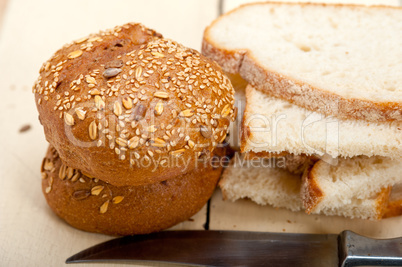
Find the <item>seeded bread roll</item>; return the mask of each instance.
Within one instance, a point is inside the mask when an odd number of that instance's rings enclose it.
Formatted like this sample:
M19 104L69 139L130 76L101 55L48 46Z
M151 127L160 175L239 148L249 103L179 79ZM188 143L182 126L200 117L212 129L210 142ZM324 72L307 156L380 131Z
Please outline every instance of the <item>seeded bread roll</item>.
M92 35L66 45L41 67L39 78L33 88L40 117L48 142L56 148L61 158L67 165L115 186L142 185L163 181L190 171L195 168L198 158L211 154L215 147L225 139L230 121L234 119L234 91L227 77L223 75L219 66L196 51L182 46L139 24L127 24L111 30Z
M42 165L42 188L47 201L52 210L61 218L74 227L82 230L113 235L124 235L143 234L163 230L189 218L202 208L212 194L222 171L221 165L214 169L212 164L207 164L205 168L198 168L191 172L168 180L145 186L128 186L116 187L95 178L90 178L84 175L78 170L65 166L54 148L50 147Z

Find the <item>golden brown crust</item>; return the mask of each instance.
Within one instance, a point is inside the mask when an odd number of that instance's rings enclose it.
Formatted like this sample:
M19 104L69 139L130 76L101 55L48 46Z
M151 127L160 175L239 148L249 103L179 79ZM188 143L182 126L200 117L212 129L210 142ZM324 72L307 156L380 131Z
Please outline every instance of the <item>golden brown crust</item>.
M33 89L47 140L55 147L66 164L116 186L149 184L162 181L190 171L194 169L199 156L205 154L211 154L215 147L225 139L230 121L234 119L234 91L228 79L217 64L201 55L196 51L164 38L159 34L139 24L127 24L120 27L84 38L67 45L61 49L41 68L39 77Z
M215 20L205 29L203 38L202 49L202 53L220 64L225 71L231 73L238 73L251 85L257 89L279 98L283 99L307 109L327 115L331 115L336 116L342 119L360 119L370 121L402 121L402 103L396 102L376 102L364 99L350 98L346 98L341 96L284 75L280 74L273 70L267 69L258 64L258 59L253 58L252 52L246 49L228 50L214 43L209 34L209 30L221 19L226 15L237 10L235 9ZM320 5L327 6L332 4L318 4L306 3L300 5ZM247 5L257 5L262 3L253 3ZM291 5L301 3L285 3ZM386 8L382 6L376 6L376 8ZM286 4L284 3L270 3L273 4ZM351 6L360 7L357 5L349 5Z
M314 166L309 167L305 169L305 170L302 177L301 196L302 202L304 206L305 210L306 213L309 214L313 211L315 207L319 204L324 197L325 197L323 192L314 178Z
M74 227L87 231L115 235L124 235L143 234L158 231L172 226L191 217L205 204L212 194L222 171L221 167L214 169L210 164L205 168L200 168L183 175L150 185L142 186L130 186L116 187L95 178L90 178L84 175L78 170L67 167L62 162L54 148L50 147L42 165L42 189L48 203L52 210L61 218Z
M385 213L386 213L388 205L392 187L390 186L383 188L378 195L378 196L376 199L376 205L375 207L376 211L376 215L375 219L379 220L383 218Z
M398 199L400 200L389 201L389 202L382 217L383 218L387 218L391 217L398 216L402 215L402 199Z

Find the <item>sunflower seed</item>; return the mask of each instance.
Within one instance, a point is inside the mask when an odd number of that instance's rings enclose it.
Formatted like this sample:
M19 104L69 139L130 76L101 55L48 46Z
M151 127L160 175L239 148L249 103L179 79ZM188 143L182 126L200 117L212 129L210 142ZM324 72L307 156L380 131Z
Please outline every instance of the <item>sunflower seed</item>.
M119 68L110 68L106 69L103 73L103 76L106 78L111 78L116 76L123 70Z

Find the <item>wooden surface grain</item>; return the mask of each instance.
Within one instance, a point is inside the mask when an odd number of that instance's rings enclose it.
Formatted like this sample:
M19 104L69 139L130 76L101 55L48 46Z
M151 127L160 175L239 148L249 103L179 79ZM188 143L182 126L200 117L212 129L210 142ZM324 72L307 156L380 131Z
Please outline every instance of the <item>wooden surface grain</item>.
M0 0L0 31L2 27L2 23L6 8L7 5L7 1L9 0Z

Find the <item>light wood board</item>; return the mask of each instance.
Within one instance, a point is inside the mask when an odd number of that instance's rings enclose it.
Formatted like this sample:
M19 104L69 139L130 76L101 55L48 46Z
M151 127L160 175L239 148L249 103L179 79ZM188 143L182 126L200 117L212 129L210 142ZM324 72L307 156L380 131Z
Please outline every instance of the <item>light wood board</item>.
M55 216L47 206L41 191L40 165L47 147L42 128L38 121L31 88L37 76L41 64L50 57L53 52L67 42L97 31L130 21L141 22L171 38L196 49L200 49L203 30L218 15L218 0L173 0L165 1L151 0L147 1L131 0L112 1L98 0L80 0L62 1L40 0L31 1L17 0L8 0L0 30L0 143L1 147L0 158L0 266L63 266L66 258L81 250L112 238L108 236L83 232L69 226ZM210 229L231 229L260 231L313 232L337 232L350 227L350 221L344 221L337 218L323 218L264 207L260 207L248 201L240 201L236 203L223 202L218 189L211 202ZM390 219L384 223L358 222L354 228L370 235L392 236L400 233L400 219ZM175 229L202 229L206 219L205 206L193 219L178 225ZM227 0L223 6L225 10L241 2ZM18 131L25 125L30 125L31 129L22 133ZM119 264L106 264L101 266L113 266Z

